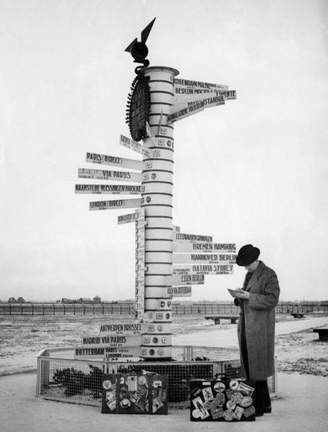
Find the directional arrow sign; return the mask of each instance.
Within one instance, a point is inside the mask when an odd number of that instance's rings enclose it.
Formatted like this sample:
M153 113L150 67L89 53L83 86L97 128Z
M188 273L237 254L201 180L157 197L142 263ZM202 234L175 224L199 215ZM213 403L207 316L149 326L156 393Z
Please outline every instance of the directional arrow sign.
M202 252L216 252L227 253L236 252L236 244L222 243L200 242L189 243L185 242L173 242L173 252L193 252L197 251Z
M136 208L141 207L141 199L129 199L125 200L118 200L100 201L90 202L89 210L111 210L123 208Z
M198 263L211 264L218 264L222 265L227 264L234 264L236 261L236 254L177 254L173 253L172 262L175 263L189 263L194 264Z
M213 242L213 237L211 236L202 235L194 234L189 234L177 232L174 232L174 241L183 242L185 241L190 242L197 242L195 241L204 242Z
M233 274L233 264L221 264L219 265L215 264L183 265L173 265L173 275L199 274L210 275L220 275Z
M206 90L202 92L193 92L190 94L177 94L174 99L174 107L172 113L176 112L177 110L187 106L192 103L199 101L204 101L209 100L213 98L221 96L222 99L216 100L216 102L225 100L236 99L236 90L228 90L224 91L217 89L212 89L210 90Z
M191 297L192 295L192 287L190 286L175 286L167 288L167 291L168 295L173 295L171 296L175 298L178 297Z
M133 182L137 182L142 183L142 174L138 173L135 173L120 171L98 170L90 169L78 169L78 177L81 178L94 179L109 180L120 181Z
M183 275L167 276L164 281L168 284L173 285L195 285L204 284L205 279L204 275L199 275L195 274L197 275Z
M131 195L137 194L141 194L144 187L142 186L137 186L115 185L96 185L77 184L75 187L75 193L80 194L133 194Z
M83 359L98 358L116 358L114 359L123 358L128 358L139 357L141 354L141 347L134 347L130 348L130 347L119 348L107 346L100 346L98 347L75 347L75 358Z
M82 347L85 348L106 346L123 348L124 347L136 347L141 345L141 334L133 335L124 334L120 335L106 335L102 334L101 336L97 335L98 336L91 336L87 335L82 337Z
M89 153L89 151L86 155L86 162L89 162L97 164L107 165L114 166L118 166L124 168L139 170L143 170L144 168L144 163L141 161L129 159L113 156L105 155L94 153Z
M197 89L200 91L210 90L215 88L218 89L224 90L228 90L228 86L219 84L210 83L191 80L182 79L178 78L174 78L174 88L190 88Z
M171 123L189 116L201 111L206 108L225 104L225 100L224 96L218 95L220 96L216 96L209 94L208 97L202 100L197 100L189 103L181 104L174 105L171 111L171 115L168 116L168 122Z
M122 135L120 135L120 144L136 152L146 156L150 158L151 156L151 151L147 148L145 147L141 144L126 137Z

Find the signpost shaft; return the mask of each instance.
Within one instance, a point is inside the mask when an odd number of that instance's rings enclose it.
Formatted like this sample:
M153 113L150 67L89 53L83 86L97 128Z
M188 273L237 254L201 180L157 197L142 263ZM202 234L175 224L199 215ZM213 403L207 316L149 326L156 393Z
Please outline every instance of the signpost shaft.
M172 275L173 235L173 162L174 150L173 125L167 125L167 118L173 105L174 91L174 78L179 72L174 69L166 67L149 67L142 70L150 89L149 136L144 139L144 145L151 150L151 158L144 156L145 168L142 173L142 182L143 190L141 207L145 209L146 228L145 233L145 270L144 305L144 319L145 327L141 345L141 354L144 359L172 359L172 299L171 286L167 281L168 277Z

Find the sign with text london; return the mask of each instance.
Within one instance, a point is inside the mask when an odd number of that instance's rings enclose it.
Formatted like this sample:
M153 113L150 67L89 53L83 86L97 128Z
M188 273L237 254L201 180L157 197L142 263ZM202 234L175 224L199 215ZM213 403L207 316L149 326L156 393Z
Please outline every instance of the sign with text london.
M168 67L149 67L147 41L154 19L142 32L141 42L135 39L126 49L138 64L128 97L126 121L132 138L119 134L119 144L132 151L139 159L127 159L119 156L94 153L90 151L86 155L86 163L98 164L97 169L79 168L78 177L89 182L76 185L76 194L116 194L115 200L90 201L90 210L134 209L134 212L118 216L118 224L135 223L135 305L134 318L140 325L140 334L129 335L123 331L119 337L86 336L76 351L76 357L88 357L119 358L137 355L145 359L167 360L172 358L172 298L191 296L191 285L198 289L205 284L205 275L223 275L232 274L236 256L236 244L222 239L217 244L211 236L200 233L184 234L173 222L174 124L206 109L223 105L228 101L236 99L236 92L226 85L177 78L178 70ZM92 180L98 180L98 184L92 184ZM99 180L106 183L99 185Z

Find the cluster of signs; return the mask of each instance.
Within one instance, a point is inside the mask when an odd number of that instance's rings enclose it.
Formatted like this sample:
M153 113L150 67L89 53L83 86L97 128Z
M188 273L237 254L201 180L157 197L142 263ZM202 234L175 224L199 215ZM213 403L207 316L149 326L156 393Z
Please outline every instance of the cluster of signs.
M82 344L75 348L75 359L95 358L99 358L111 361L126 359L137 358L141 357L141 345L142 323L133 321L135 322L124 322L112 323L107 325L103 324L100 328L99 335L95 336L91 336L87 335L82 338Z

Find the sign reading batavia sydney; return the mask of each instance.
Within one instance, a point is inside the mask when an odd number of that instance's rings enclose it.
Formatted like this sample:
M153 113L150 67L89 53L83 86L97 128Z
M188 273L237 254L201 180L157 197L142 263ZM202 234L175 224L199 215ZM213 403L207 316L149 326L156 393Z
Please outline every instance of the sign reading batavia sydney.
M86 162L97 166L93 168L82 168L78 170L78 177L89 181L84 184L77 184L74 191L78 194L121 195L112 200L105 199L90 202L90 211L135 209L133 213L118 215L118 224L124 229L124 224L131 223L135 224L135 319L130 322L102 325L98 335L83 335L81 345L74 350L76 358L100 357L110 361L135 358L167 360L172 358L172 299L178 297L190 297L193 285L198 290L204 284L206 275L232 275L236 256L236 244L225 240L214 241L212 236L202 233L183 233L173 222L173 190L174 126L177 122L211 107L222 106L228 101L236 98L236 91L228 89L226 85L176 78L179 72L171 67L149 67L148 50L145 44L155 19L141 32L141 42L136 39L126 49L140 65L135 68L136 75L132 83L128 101L126 121L129 127L131 138L122 135L118 136L118 143L133 152L140 159L128 159L114 155L106 155L88 152L86 156ZM103 184L91 183L95 180L102 180Z

